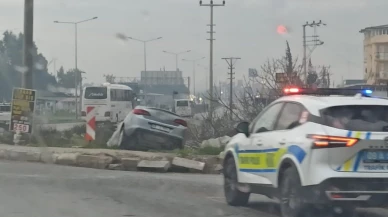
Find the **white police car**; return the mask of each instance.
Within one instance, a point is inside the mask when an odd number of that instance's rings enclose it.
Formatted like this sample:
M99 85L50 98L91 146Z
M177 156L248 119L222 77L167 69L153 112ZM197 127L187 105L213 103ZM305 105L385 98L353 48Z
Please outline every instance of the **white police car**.
M285 217L299 217L301 212L317 208L321 211L330 210L331 214L350 217L356 207L387 207L388 203L388 100L370 97L372 90L322 89L313 90L294 88L288 88L284 90L288 96L281 97L265 108L251 123L245 122L239 123L236 129L239 133L233 137L225 148L224 156L224 190L227 203L234 206L245 205L248 201L250 193L262 194L280 201L281 215Z

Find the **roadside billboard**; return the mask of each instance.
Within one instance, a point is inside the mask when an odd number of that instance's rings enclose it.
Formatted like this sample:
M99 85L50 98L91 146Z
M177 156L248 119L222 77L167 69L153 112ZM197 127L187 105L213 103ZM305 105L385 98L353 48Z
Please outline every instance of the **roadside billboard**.
M24 133L32 133L33 114L35 109L36 99L36 90L19 88L14 88L13 91L11 108L11 112L10 131L18 131Z

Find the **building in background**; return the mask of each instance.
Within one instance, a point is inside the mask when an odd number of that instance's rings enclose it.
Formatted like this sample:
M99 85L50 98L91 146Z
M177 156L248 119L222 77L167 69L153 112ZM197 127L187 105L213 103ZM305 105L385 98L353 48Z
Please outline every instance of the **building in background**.
M374 26L365 28L359 31L364 34L364 77L368 84L386 84L388 81L388 25L383 25L379 26Z
M182 78L182 71L167 71L161 70L159 71L142 71L140 81L139 83L144 93L154 93L168 95L172 95L174 91L178 92L179 97L182 98L184 94L185 98L187 98L189 94L190 83L188 78ZM187 87L186 85L187 82Z

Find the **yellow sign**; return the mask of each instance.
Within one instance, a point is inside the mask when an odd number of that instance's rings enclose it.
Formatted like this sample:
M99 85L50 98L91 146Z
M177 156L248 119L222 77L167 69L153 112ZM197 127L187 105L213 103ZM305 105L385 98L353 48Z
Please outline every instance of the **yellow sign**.
M35 107L36 95L36 90L27 89L19 88L15 88L13 91L12 103L11 114L11 119L10 130L15 131L19 131L25 133L32 133L32 121Z

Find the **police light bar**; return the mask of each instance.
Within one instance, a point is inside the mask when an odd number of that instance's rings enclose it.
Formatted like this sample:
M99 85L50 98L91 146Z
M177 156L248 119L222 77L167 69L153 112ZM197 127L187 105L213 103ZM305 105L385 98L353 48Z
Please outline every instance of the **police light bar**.
M366 97L370 97L373 92L372 90L368 89L354 89L334 88L305 88L291 87L289 88L284 88L283 92L285 96L286 95L310 95L325 96L336 95L349 96L353 96L357 94L361 94L361 95Z

